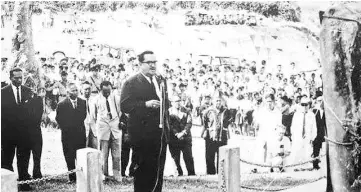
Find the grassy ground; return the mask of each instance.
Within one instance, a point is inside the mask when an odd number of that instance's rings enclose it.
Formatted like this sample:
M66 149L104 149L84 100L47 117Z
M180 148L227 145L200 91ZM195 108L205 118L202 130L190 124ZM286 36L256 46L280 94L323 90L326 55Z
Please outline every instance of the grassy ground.
M194 192L217 192L219 191L218 187L217 176L199 176L195 177L166 177L163 187L163 191L170 192L179 192L183 191ZM303 179L295 178L288 176L282 176L273 174L268 176L262 175L258 175L246 178L241 180L241 185L252 187L256 187L261 188L269 187L269 189L277 189L296 186L308 183L312 178ZM34 185L36 187L36 191L43 192L76 192L76 184L67 184L67 177L62 177L45 183L41 183ZM112 181L104 182L104 191L107 192L118 191L127 192L133 191L133 182L131 178L127 178L120 182L114 182ZM242 189L242 192L249 192L254 190Z
M206 176L205 160L204 141L199 138L200 132L200 127L194 127L191 134L195 137L193 141L193 153L195 164L195 169L198 176L188 177L174 177L175 169L173 165L173 161L168 153L165 168L165 181L163 187L166 191L181 191L198 192L205 191L214 192L219 191L218 186L218 176ZM325 174L324 170L316 171L311 171L297 172L289 171L285 173L274 173L270 174L268 169L257 168L263 174L250 174L251 170L256 167L241 163L241 185L264 188L270 184L269 189L278 189L287 186L291 187L306 183ZM52 175L67 172L66 165L62 150L60 138L60 131L53 129L42 129L43 133L43 139L42 172L44 176ZM67 184L67 177L63 176L53 180L32 185L40 192L61 191L76 191L76 184ZM241 148L241 157L247 160L252 160L252 156L254 141L252 138L245 138L236 136L228 143L232 145L239 145ZM133 191L133 183L131 178L125 178L123 182L119 183L111 182L105 182L104 188L106 192L115 191ZM29 167L29 173L32 173L32 160ZM184 164L182 164L183 170L187 173ZM303 168L307 168L311 166L310 164ZM13 167L16 168L16 160ZM250 190L241 190L244 191L252 191ZM110 174L113 174L110 169Z

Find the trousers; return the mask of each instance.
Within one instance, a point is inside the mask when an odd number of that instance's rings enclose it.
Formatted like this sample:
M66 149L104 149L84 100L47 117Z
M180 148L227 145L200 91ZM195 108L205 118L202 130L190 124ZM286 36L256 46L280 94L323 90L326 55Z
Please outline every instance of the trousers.
M155 138L151 139L145 139L141 141L133 147L136 155L136 159L137 163L134 174L134 191L137 192L152 192L150 191L160 192L162 191L163 177L164 168L166 157L166 151L167 145L164 136L163 136L162 140L160 135L156 140Z
M205 139L205 150L206 162L206 166L207 174L213 175L217 173L217 171L215 161L215 157L216 153L218 154L217 157L217 167L218 169L219 151L219 147L223 146L227 144L227 142L214 141L210 139L206 138L208 139Z
M114 175L119 173L120 171L120 139L115 139L112 133L110 135L110 139L108 140L100 140L100 149L102 154L103 162L103 171L104 175L108 176L108 165L109 151L111 151L112 159L112 163L113 163L112 167Z
M183 171L180 164L180 157L181 151L183 154L183 159L185 163L188 173L188 175L195 175L194 164L194 162L192 152L192 145L188 143L187 144L181 145L169 145L169 149L172 157L176 165L178 173L179 176L183 175Z

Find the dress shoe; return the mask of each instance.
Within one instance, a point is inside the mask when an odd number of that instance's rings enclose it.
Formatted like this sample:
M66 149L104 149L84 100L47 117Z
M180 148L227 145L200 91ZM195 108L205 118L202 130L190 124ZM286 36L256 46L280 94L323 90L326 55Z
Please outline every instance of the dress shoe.
M42 174L33 174L33 179L39 179L43 177Z

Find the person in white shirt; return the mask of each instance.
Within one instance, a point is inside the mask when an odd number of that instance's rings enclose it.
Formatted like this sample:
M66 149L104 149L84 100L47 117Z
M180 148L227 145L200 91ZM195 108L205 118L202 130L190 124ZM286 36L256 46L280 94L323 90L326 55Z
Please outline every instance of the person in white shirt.
M86 130L86 137L87 139L86 146L92 148L97 149L98 147L97 135L97 131L95 125L95 123L91 117L91 111L94 111L92 103L95 97L91 97L91 85L88 81L84 81L86 82L82 83L81 92L82 93L81 98L85 100L86 102L87 114L86 118L84 122Z
M289 138L285 136L285 132L286 130L284 126L283 125L279 125L276 129L276 133L274 137L267 141L268 151L267 149L268 163L272 166L279 166L280 171L283 172L284 170L283 166L287 164L287 161L289 156L291 152L291 143ZM274 172L273 168L271 168L271 172Z
M291 131L292 145L290 161L294 163L302 162L310 159L313 152L313 142L317 135L316 121L314 113L309 108L310 104L310 100L307 96L303 96L300 103L301 103L299 107L296 111L294 115L292 120Z
M108 161L109 151L110 149L112 154L113 170L113 175L115 180L120 181L121 177L120 170L120 160L121 138L121 131L118 126L121 113L120 106L120 97L111 92L112 88L112 84L108 81L103 81L100 85L101 93L95 97L93 102L94 108L92 112L92 118L95 123L96 128L98 137L99 147L102 153L103 161L103 172L105 176L109 176L108 171Z
M277 108L276 110L275 101L275 97L273 94L269 94L265 96L265 108L260 110L255 118L256 131L257 130L258 130L257 135L257 145L258 143L257 151L255 157L258 161L263 163L266 162L267 156L267 152L268 148L267 143L268 140L276 137L275 131L278 126L283 124L282 123L282 113ZM254 169L253 171L254 173L258 170Z

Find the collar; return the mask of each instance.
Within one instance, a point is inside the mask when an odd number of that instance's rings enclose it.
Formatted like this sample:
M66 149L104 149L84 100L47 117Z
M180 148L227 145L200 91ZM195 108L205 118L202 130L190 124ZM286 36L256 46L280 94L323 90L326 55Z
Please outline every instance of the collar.
M11 84L12 87L15 91L17 88L12 82ZM21 90L21 84L19 87L19 90Z
M148 81L150 84L152 81L151 77L146 76L144 73L140 72Z
M77 99L73 100L69 97L69 98L72 103L77 101Z

